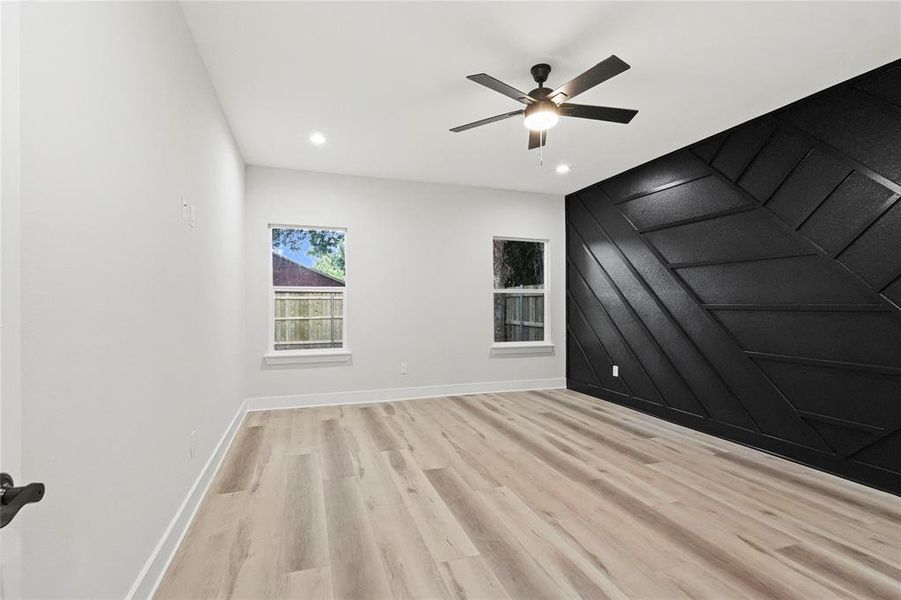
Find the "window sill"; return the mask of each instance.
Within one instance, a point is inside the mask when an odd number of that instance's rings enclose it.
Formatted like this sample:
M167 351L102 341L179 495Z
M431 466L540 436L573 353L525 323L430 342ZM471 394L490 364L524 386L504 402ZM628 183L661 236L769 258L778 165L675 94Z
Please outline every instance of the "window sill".
M545 355L554 354L555 350L555 344L548 342L508 342L506 343L496 343L491 346L491 354L494 356L516 356Z
M315 364L338 363L345 363L350 361L352 356L351 352L346 349L340 349L338 350L312 351L276 351L267 353L263 355L264 361L269 365L292 364Z

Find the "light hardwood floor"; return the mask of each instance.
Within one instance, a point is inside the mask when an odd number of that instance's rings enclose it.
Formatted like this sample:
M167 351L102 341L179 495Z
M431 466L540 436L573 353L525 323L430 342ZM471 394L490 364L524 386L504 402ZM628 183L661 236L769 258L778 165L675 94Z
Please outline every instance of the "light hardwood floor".
M569 391L474 395L361 406L327 407L249 413L155 597L160 598L331 598L354 599L413 598L901 598L901 501L894 497L758 452Z

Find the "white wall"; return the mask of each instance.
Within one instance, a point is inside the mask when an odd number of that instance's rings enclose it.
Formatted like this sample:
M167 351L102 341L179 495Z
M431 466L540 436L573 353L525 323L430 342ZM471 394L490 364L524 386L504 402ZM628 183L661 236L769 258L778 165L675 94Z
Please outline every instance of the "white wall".
M23 584L26 597L109 598L124 597L245 396L242 370L243 164L177 3L27 4L21 7L21 287L22 480L42 480L48 485L45 500L21 513L12 525L23 532ZM180 221L179 196L196 204L196 230ZM197 430L197 455L189 459L190 431Z
M526 193L255 167L248 167L246 195L246 360L248 397L270 399L257 405L292 404L299 395L304 403L328 399L321 394L367 390L395 390L382 396L410 395L397 389L442 386L465 390L482 383L499 390L503 383L558 379L561 385L565 376L564 269L564 198ZM267 227L269 223L347 227L347 323L352 365L266 365L270 244ZM488 350L493 341L492 282L492 239L496 235L550 239L550 332L557 351L551 356L491 357ZM400 375L399 363L408 362L409 375ZM369 394L342 397L366 399Z
M0 465L4 471L16 477L21 474L21 427L19 299L19 146L19 26L20 8L18 3L4 2L0 4L0 64L2 71L0 82L0 194L2 201L0 208L0 276L0 389ZM0 546L0 598L16 597L21 587L21 532L13 526L3 530Z

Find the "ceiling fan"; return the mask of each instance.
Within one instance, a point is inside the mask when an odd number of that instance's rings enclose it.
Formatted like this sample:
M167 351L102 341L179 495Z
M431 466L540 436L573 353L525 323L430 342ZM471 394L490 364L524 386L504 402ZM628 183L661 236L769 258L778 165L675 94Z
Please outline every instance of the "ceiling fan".
M546 145L547 130L556 124L560 116L581 118L627 124L637 114L638 110L575 104L568 102L579 94L629 69L629 65L615 55L611 56L558 88L552 90L543 86L551 70L550 65L542 63L531 66L531 75L539 86L527 94L484 73L471 75L467 78L526 105L524 109L502 114L452 128L451 132L459 132L524 114L524 124L529 130L529 150Z

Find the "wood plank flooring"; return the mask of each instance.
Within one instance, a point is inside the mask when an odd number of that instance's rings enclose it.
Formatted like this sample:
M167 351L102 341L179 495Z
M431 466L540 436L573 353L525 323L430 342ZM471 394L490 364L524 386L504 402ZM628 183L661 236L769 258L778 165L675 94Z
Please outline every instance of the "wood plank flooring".
M329 598L352 599L425 598L804 598L901 598L901 502L899 498L573 392L563 390L450 397L363 406L326 407L249 413L158 590L156 598Z

